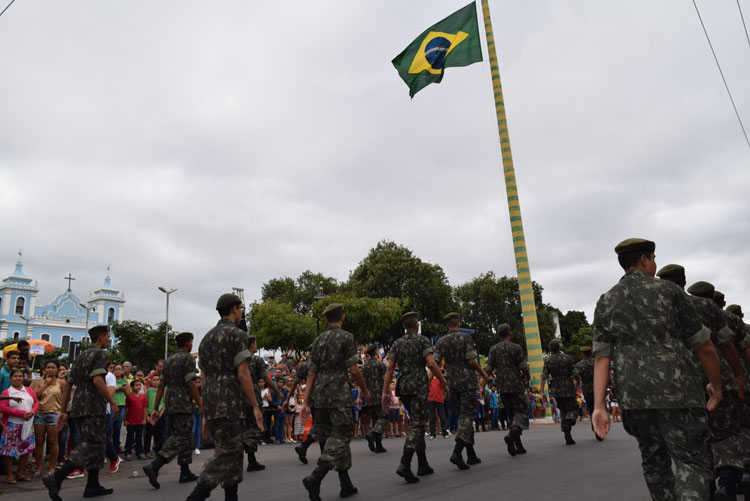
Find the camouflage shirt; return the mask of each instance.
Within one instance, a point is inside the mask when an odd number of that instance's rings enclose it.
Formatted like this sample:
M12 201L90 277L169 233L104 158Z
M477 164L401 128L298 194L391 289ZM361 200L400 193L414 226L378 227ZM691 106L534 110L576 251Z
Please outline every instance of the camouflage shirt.
M429 389L429 379L426 372L426 357L433 353L429 340L424 336L415 332L408 332L393 343L389 355L389 359L394 360L398 365L399 375L397 380L396 395L412 395L427 394Z
M365 362L361 370L362 376L374 402L379 402L382 391L384 380L387 369L384 363L374 358L371 358Z
M435 355L434 357L438 364L444 357L446 366L448 384L451 392L458 392L477 388L478 382L474 371L468 361L477 359L477 352L474 341L470 334L457 331L452 331L439 339L435 346Z
M348 368L356 364L359 359L357 352L357 347L352 334L338 327L330 326L317 337L312 344L309 371L316 373L311 396L316 408L351 407L353 403L352 388L348 373Z
M730 329L735 333L734 342L746 382L748 382L748 369L745 364L744 355L743 355L746 349L750 348L750 333L742 320L742 318L726 310L723 310L723 314L726 322Z
M693 351L710 340L710 331L704 327L699 316L683 291L673 283L656 279L637 269L625 273L618 283L600 297L595 310L593 348L594 355L606 357L614 360L619 403L625 409L647 409L703 407L705 402L701 376L694 363Z
M70 412L71 417L96 416L104 416L106 412L106 401L99 393L94 384L94 378L98 376L105 377L107 373L106 366L106 352L99 347L92 347L79 355L67 376L67 380L70 384L75 385L75 391Z
M591 357L588 358L584 358L575 365L575 369L581 380L581 389L584 395L593 395L594 391L594 359ZM590 405L594 402L586 402Z
M179 351L169 357L164 363L163 376L165 383L167 386L165 393L165 402L166 414L193 414L193 409L192 398L189 393L187 384L196 378L196 365L193 356L189 353L183 351Z
M734 333L727 325L723 314L720 308L711 299L689 295L689 299L702 319L704 326L708 327L711 331L711 340L716 348L720 364L720 372L722 384L722 390L727 391L738 390L738 386L733 376L733 371L720 346L726 343L733 342L734 338ZM696 356L694 359L698 370L701 370L701 365ZM706 377L703 382L708 382Z
M525 388L523 370L527 368L528 364L526 363L523 350L521 346L505 338L490 348L486 371L488 374L496 370L496 385L500 393L515 393L524 392Z
M237 375L237 367L248 360L252 355L248 348L248 335L228 319L221 319L214 328L206 334L200 344L199 351L201 367L205 374L205 380L202 386L202 395L204 406L204 415L207 420L223 418L238 420L244 417L242 396L243 390Z
M257 355L253 354L246 362L253 382L255 396L259 406L262 405L261 395L261 391L259 383L260 379L265 379L268 373L264 359ZM249 397L243 392L243 401L246 408L252 408Z
M549 355L543 366L542 379L548 380L550 395L556 398L567 398L576 396L575 387L572 378L576 374L572 359L570 356L562 352L558 352Z
M296 374L294 378L294 383L298 384L302 381L307 379L309 370L310 362L311 360L307 359L299 365L296 370Z

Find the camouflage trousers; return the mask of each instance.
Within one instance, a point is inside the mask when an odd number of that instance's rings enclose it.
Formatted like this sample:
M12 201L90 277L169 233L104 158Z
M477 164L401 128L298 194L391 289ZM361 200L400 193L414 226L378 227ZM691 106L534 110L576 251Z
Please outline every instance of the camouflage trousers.
M687 500L704 501L709 499L709 485L713 478L710 461L706 451L709 435L707 410L700 408L688 409L662 409L622 410L622 418L625 431L636 438L641 452L643 472L651 497L654 501L669 500ZM672 460L675 464L674 475L672 469Z
M510 424L509 428L522 433L523 428L525 423L525 419L528 414L528 403L522 391L517 393L501 393L500 396L502 402L508 413L508 420Z
M474 445L474 433L473 422L476 416L477 412L478 403L475 389L470 390L456 391L451 390L450 396L458 416L458 420L456 437L456 441L460 440L467 444Z
M389 424L388 415L382 411L382 406L378 405L371 405L367 407L367 411L370 417L372 425L372 431L382 436L386 433Z
M709 413L710 446L713 462L713 468L715 472L723 468L743 469L745 461L745 451L743 446L738 409L740 400L737 392L727 391L716 410Z
M352 412L351 407L339 407L335 408L325 408L315 409L314 421L319 428L319 443L326 442L317 464L330 470L335 470L340 472L349 470L352 464L350 444L352 437Z
M167 439L158 455L165 459L169 462L176 457L178 457L178 465L191 464L192 460L193 445L192 438L193 414L186 414L172 414L168 415L169 422L173 430L173 435Z
M215 441L215 454L207 461L197 483L212 489L221 484L225 487L231 487L240 483L243 477L242 469L244 456L243 457L242 437L244 420L233 420L225 418L207 420L206 424Z
M575 397L556 397L557 406L560 410L561 422L561 428L563 431L567 428L575 426L579 416L579 408L577 400Z
M738 398L736 408L741 429L740 435L745 465L750 466L750 390L749 388L744 400Z
M254 415L252 407L245 409L245 414L248 416L245 422L245 429L242 435L242 442L245 452L252 453L257 452L258 446L263 434L259 427ZM312 429L311 429L308 435L312 435Z
M99 469L103 467L105 455L107 428L105 415L100 416L84 416L76 418L76 422L81 435L81 441L72 451L69 458L72 463L78 468L88 470Z
M406 435L404 446L404 450L410 449L417 450L424 450L426 447L425 441L426 423L428 412L428 403L427 394L422 395L402 395L401 400L405 407L409 415L409 429Z

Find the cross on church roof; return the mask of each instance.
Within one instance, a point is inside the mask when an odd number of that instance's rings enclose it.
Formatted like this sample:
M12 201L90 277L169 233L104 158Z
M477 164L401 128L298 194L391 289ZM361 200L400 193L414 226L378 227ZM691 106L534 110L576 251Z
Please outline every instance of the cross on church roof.
M71 273L68 273L70 274L66 277L63 278L69 281L67 292L71 292L71 281L76 279L74 278L73 278Z

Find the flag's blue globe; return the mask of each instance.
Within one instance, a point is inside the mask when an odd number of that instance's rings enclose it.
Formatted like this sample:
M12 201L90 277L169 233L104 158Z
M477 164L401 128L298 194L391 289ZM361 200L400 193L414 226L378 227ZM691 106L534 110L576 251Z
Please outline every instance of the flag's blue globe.
M447 52L451 45L451 42L447 39L443 37L435 37L426 44L425 49L425 58L432 68L438 70L443 68L444 63Z

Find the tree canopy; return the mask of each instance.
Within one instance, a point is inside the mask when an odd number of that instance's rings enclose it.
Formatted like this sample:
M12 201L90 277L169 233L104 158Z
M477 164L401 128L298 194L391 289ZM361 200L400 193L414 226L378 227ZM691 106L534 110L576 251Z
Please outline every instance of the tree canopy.
M116 353L118 362L129 361L136 367L145 370L155 367L158 360L164 358L164 350L166 322L161 322L155 326L134 320L127 320L120 322L115 322L111 329L117 345L111 351L110 355ZM177 351L174 337L178 334L170 328L169 337L168 353L171 354ZM107 358L113 359L111 355Z

